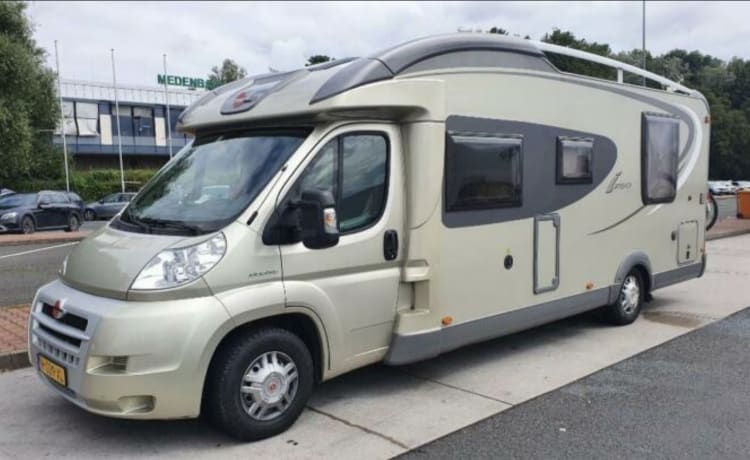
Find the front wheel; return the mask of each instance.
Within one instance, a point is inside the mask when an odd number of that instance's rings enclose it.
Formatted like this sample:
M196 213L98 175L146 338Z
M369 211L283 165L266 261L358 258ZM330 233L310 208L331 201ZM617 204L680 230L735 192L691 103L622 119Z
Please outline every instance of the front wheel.
M78 230L80 226L80 219L77 213L71 213L68 218L68 225L65 230L67 232L73 232Z
M35 232L35 225L34 221L31 217L27 216L25 216L22 220L21 225L21 229L24 234L31 234Z
M313 361L310 352L302 340L294 334L284 329L274 328L262 328L244 335L233 337L217 351L208 374L203 409L209 419L219 428L236 438L246 441L258 440L278 434L289 428L301 414L312 391L314 378Z
M635 321L640 313L646 292L641 272L636 269L632 269L625 277L619 291L618 296L614 303L603 308L604 317L610 323L616 325L625 325L630 324Z

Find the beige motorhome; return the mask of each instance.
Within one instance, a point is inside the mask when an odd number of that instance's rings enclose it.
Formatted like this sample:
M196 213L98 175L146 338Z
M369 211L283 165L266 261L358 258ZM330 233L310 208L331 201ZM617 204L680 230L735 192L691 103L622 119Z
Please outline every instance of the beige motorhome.
M31 361L50 387L75 404L101 415L139 419L196 417L202 411L227 432L242 439L257 439L281 432L297 420L315 384L370 363L404 364L434 357L449 350L597 308L614 324L631 324L654 289L700 276L705 268L704 231L710 117L706 100L698 93L672 81L616 61L552 45L485 34L459 34L418 39L365 58L345 59L294 71L250 77L209 92L181 115L180 128L196 139L158 173L119 216L75 247L61 268L59 279L41 288L33 302L29 333ZM611 67L618 80L608 81L558 71L544 53L557 53ZM646 78L650 87L623 83L627 73Z

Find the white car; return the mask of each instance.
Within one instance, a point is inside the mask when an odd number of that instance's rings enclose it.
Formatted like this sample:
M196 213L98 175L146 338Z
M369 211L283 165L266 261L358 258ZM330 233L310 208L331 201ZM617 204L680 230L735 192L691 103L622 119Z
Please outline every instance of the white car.
M735 192L738 190L750 191L750 181L741 180L739 181L733 181L732 184L735 188Z
M720 195L724 195L733 193L732 189L729 185L731 184L727 181L709 181L708 184L710 190L712 194L716 196Z

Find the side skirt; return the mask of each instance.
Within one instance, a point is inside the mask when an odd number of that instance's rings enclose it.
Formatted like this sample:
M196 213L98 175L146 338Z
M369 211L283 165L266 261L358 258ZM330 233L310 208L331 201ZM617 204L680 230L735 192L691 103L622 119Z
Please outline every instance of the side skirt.
M584 293L483 318L435 330L407 335L395 334L388 352L384 359L385 364L396 365L406 364L431 358L463 346L507 335L594 309L607 304L612 288L608 287Z

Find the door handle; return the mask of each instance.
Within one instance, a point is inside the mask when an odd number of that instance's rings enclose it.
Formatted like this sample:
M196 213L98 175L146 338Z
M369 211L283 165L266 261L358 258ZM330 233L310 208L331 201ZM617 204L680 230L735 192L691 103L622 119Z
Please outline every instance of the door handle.
M394 230L387 230L384 235L384 244L383 248L385 260L393 260L397 258L398 252L398 233Z

